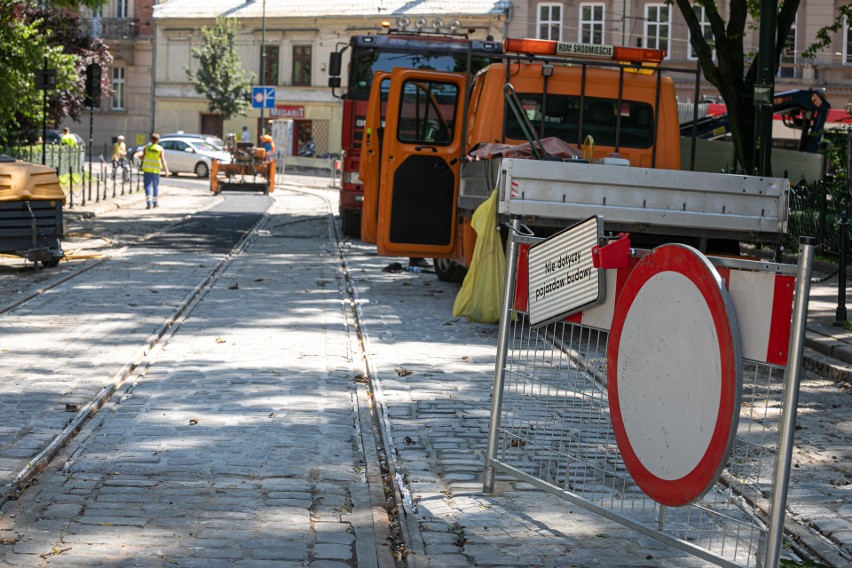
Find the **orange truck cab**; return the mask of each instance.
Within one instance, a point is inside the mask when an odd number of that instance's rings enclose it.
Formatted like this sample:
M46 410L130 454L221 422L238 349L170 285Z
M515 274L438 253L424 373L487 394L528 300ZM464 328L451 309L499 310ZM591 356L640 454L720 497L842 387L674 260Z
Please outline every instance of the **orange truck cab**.
M504 61L487 66L470 79L463 74L398 68L389 73L377 73L373 81L366 120L360 179L365 183L361 240L376 243L379 255L435 258L439 278L452 281L459 276L443 258L467 267L476 237L469 226L474 204L459 205L459 186L463 166L470 166L469 151L485 143L516 145L526 141L522 126L508 107L503 87L510 82L525 116L540 138L556 137L581 151L584 145L589 162L615 157L625 165L649 168L680 169L680 131L673 81L655 69L664 56L661 51L631 48L629 52L608 52L605 60L559 57L559 48L575 53L579 44L506 39ZM495 182L484 180L490 190Z

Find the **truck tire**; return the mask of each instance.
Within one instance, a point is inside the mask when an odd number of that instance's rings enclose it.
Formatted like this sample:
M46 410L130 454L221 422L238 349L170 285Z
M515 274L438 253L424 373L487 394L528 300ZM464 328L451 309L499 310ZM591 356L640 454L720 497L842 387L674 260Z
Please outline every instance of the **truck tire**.
M360 213L352 210L345 210L341 212L341 227L344 235L349 237L360 238L361 224Z
M439 280L452 283L462 283L467 273L467 269L463 266L449 259L437 258L433 259L433 261L435 272Z

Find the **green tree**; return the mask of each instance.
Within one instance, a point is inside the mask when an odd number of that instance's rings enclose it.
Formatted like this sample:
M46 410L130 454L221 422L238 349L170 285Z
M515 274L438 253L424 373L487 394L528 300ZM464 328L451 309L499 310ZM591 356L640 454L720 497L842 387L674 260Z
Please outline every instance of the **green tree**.
M218 112L225 121L237 115L244 115L249 103L246 96L254 79L254 74L245 75L238 56L234 48L234 43L240 24L234 19L217 17L213 30L206 27L201 28L202 37L200 46L192 49L193 57L198 63L198 71L194 74L189 68L185 68L189 80L194 86L197 92L208 99L208 107L211 112Z
M0 140L15 140L22 134L37 132L43 116L43 92L36 88L36 77L42 73L47 58L47 67L57 72L57 88L47 92L47 120L51 123L59 122L67 116L79 119L84 108L83 97L86 65L93 63L105 66L113 60L106 46L101 40L80 36L77 15L64 13L64 9L78 9L82 6L95 7L105 4L107 0L50 0L42 1L0 0L0 67L4 74L4 88L0 90ZM103 91L109 92L107 81Z
M720 13L715 0L674 0L683 16L689 29L691 45L697 55L704 75L709 82L717 88L727 106L735 152L739 165L748 173L754 169L755 129L754 85L757 81L757 58L745 51L744 39L747 28L759 18L759 0L730 0L727 23ZM784 0L779 7L777 19L776 46L783 46L795 19L800 0ZM712 32L712 39L706 40L698 17L703 7ZM780 49L776 51L773 69L777 71L781 53Z

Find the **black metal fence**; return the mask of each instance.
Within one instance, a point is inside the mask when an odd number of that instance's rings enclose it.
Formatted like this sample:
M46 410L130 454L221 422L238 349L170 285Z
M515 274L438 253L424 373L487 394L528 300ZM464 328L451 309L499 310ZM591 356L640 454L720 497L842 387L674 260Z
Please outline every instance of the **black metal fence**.
M105 146L96 156L93 152L91 164L89 160L89 153L84 144L76 147L54 144L45 145L43 153L41 145L19 145L0 147L0 153L19 159L38 164L42 163L55 169L62 188L66 195L66 207L71 208L84 205L89 202L98 202L143 190L141 171L128 159L122 164L113 164L111 157L111 150Z
M834 258L839 256L841 243L840 224L842 213L848 210L850 199L845 180L837 180L829 178L814 184L801 183L793 186L790 196L789 242L794 245L800 236L813 236L817 238L819 255Z
M844 217L848 217L849 209L852 204L852 187L849 182L850 164L852 160L849 141L852 137L852 133L844 131L826 131L824 136L823 153L826 160L825 175L816 183L798 183L792 189L790 199L790 216L789 231L791 243L797 243L799 236L815 236L818 240L818 254L823 257L840 258L842 235L846 234L841 221Z

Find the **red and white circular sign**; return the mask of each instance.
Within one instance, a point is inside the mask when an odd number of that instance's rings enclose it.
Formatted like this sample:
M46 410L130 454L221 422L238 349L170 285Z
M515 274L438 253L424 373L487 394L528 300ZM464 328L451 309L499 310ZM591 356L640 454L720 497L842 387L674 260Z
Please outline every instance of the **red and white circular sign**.
M628 471L642 490L654 500L668 506L682 506L697 500L715 483L724 466L736 431L740 402L742 358L741 344L732 302L717 271L699 251L685 245L665 245L655 249L641 260L631 272L615 305L607 356L608 388L612 422L618 447Z

